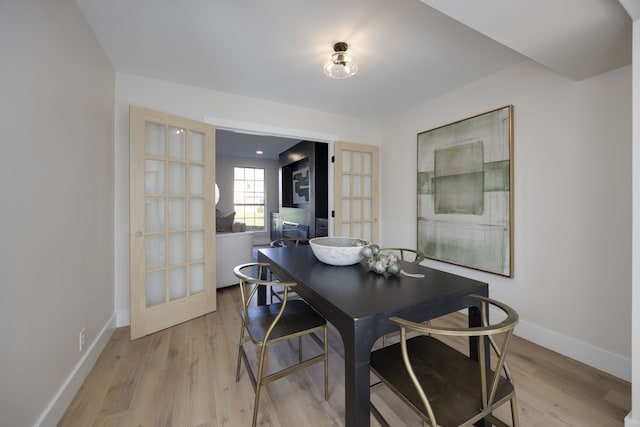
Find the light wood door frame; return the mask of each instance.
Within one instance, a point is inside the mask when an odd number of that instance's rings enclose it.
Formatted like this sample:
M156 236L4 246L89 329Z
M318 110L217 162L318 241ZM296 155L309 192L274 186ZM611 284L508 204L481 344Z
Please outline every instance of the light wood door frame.
M130 105L130 284L131 338L135 339L216 310L215 231L215 203L214 199L215 175L215 128L211 125ZM191 232L204 231L204 259L193 261L189 255L189 245L185 243L185 297L170 299L168 273L169 269L168 224L168 213L164 218L164 239L165 243L164 268L158 269L165 272L165 285L164 302L147 307L146 279L148 274L146 263L146 221L145 166L149 157L145 153L146 125L148 121L165 127L165 157L168 151L169 128L183 129L189 135L193 132L204 133L204 162L190 161L189 142L186 142L184 166L187 171L192 164L196 167L204 166L204 196L190 196L187 177L189 172L185 172L185 227L183 231L187 240ZM204 227L190 228L190 197L204 199ZM192 265L204 263L204 279L203 290L193 295L190 291L190 269ZM168 203L168 177L166 177L163 195L156 195L157 198L165 198L165 207ZM154 158L168 165L169 159ZM163 174L170 175L166 167ZM188 135L185 141L191 141Z
M334 235L340 236L344 234L343 229L348 228L350 232L348 237L355 237L378 243L379 239L379 151L377 146L339 142L334 142ZM367 155L371 156L371 168L367 170L364 160ZM344 152L349 152L350 165L344 165ZM366 196L366 180L370 178L370 194ZM344 201L348 201L351 212L344 212ZM362 230L370 226L370 235L363 234ZM358 165L353 162L359 157L361 163ZM348 184L348 195L344 190Z

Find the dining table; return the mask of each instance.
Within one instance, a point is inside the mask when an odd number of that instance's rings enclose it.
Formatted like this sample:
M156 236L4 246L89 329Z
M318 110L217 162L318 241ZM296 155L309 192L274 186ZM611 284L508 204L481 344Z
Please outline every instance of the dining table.
M424 266L401 261L402 270L418 277L382 275L368 270L364 261L350 266L335 266L323 263L316 258L310 246L263 248L258 250L258 262L268 263L272 272L281 280L297 282L294 291L334 326L341 336L344 346L345 396L345 426L370 426L369 404L370 394L370 353L375 342L384 335L397 330L396 326L390 322L388 318L395 316L417 322L422 322L461 310L468 310L470 327L481 325L481 316L477 301L469 296L474 294L488 297L488 284L483 282ZM258 295L258 304L266 305L266 291L261 286ZM469 340L470 354L477 354L477 341Z

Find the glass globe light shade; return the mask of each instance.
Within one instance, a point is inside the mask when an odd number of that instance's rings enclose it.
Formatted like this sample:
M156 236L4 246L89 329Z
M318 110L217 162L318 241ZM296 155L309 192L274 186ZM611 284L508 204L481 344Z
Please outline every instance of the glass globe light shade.
M215 184L215 204L217 205L218 202L220 197L220 193L219 188L217 184Z
M338 42L334 47L335 52L331 56L324 66L324 72L326 76L336 79L342 79L350 77L354 75L358 72L358 66L355 62L353 56L347 52L347 44L343 42Z

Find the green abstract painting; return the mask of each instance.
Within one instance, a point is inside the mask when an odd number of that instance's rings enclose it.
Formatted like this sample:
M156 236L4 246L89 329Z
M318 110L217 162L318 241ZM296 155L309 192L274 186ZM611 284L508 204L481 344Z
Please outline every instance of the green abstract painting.
M512 225L513 205L512 190L513 168L512 158L513 146L513 130L512 117L513 105L498 109L418 134L417 141L417 193L418 249L429 258L506 276L513 277L513 230Z

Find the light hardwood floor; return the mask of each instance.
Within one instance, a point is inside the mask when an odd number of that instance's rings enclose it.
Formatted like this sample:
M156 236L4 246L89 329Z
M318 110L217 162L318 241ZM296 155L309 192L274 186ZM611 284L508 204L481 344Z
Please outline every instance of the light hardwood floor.
M131 342L128 328L118 328L61 420L58 426L231 426L250 426L253 403L253 390L243 366L240 382L235 383L235 376L239 322L240 298L237 286L219 290L218 311ZM508 361L515 377L521 427L542 426L608 427L623 426L623 419L630 410L631 388L629 383L594 369L516 337L512 344ZM344 426L344 375L342 342L336 330L330 327L330 354L329 401L323 401L322 384L322 363L269 384L263 391L260 404L259 426ZM415 416L387 390L377 390L373 398L393 426L420 425ZM268 358L273 369L295 355L294 347L282 342ZM457 312L436 322L462 324L467 319ZM310 355L318 347L310 343L305 346ZM498 414L508 421L508 412ZM371 426L378 425L372 416Z

